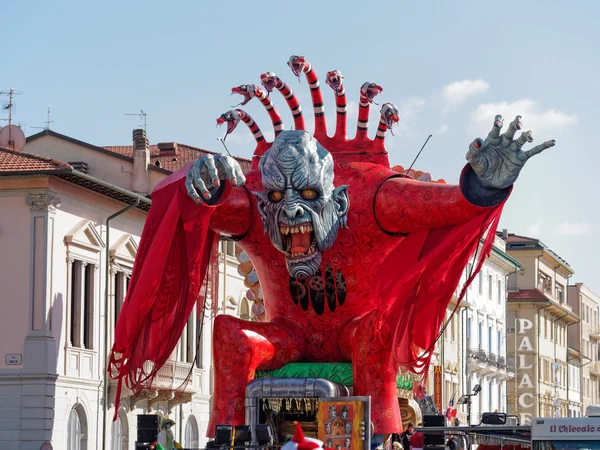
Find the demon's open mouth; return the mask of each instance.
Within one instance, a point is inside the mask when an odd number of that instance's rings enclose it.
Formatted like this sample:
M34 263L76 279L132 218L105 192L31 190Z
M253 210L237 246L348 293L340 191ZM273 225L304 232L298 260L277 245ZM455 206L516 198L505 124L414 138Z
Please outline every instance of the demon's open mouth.
M314 233L312 224L308 221L303 223L294 225L280 224L280 230L285 248L285 256L289 259L299 261L314 254L317 248L317 241Z

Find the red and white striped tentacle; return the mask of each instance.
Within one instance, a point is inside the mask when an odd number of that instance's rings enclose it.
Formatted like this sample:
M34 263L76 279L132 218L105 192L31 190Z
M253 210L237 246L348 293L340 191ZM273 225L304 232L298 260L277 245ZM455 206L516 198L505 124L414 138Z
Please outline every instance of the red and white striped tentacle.
M380 120L376 134L376 139L382 142L385 138L385 134L388 129L393 133L391 130L392 126L399 123L400 120L398 110L396 106L390 103L383 103L381 111Z
M315 70L313 70L312 65L308 62L306 62L303 70L306 76L310 89L315 119L315 135L320 134L327 134L327 127L325 117L323 97L318 77Z
M385 139L385 135L388 128L386 122L383 117L384 116L381 116L375 138L379 140L383 140Z
M360 98L358 115L356 139L359 140L364 140L368 139L368 126L370 107L370 102L365 94L361 88L360 93Z
M274 106L270 98L264 90L257 87L256 96L259 100L264 106L268 113L272 122L274 128L275 136L278 136L284 129L284 125L281 116L277 110Z
M247 113L240 109L236 109L239 115L241 120L246 124L252 133L257 143L260 144L264 142L264 137L260 129L252 117Z
M305 125L301 107L299 102L297 98L290 87L283 81L278 78L275 84L275 88L277 88L283 96L287 103L291 111L293 118L294 122L294 126L296 130L305 130Z
M347 135L347 103L345 90L343 82L343 77L339 70L335 70L327 73L326 82L334 91L336 104L336 129L334 138L339 139L345 139Z

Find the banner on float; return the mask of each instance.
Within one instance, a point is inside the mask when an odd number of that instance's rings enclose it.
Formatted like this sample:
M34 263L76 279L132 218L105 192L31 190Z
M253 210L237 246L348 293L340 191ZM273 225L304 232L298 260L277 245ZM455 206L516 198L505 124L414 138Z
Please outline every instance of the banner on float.
M370 397L336 397L334 398L320 398L318 408L318 438L323 441L324 446L336 450L370 450L371 431L370 420Z

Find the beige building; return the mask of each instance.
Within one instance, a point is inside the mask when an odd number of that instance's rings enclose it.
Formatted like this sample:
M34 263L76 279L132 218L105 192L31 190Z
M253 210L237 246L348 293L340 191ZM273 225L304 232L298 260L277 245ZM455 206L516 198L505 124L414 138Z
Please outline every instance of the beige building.
M508 355L515 360L515 380L508 384L508 397L509 413L518 415L522 424L528 423L534 417L567 417L570 412L581 411L581 400L575 389L568 389L568 377L574 365L569 362L578 359L578 352L568 351L568 329L579 322L579 317L567 301L567 287L574 272L568 263L537 239L508 233L505 229L500 235L506 242L507 253L522 264L522 268L509 277L507 309Z
M124 298L150 202L147 195L158 182L199 155L203 150L174 143L148 146L143 135L133 140L139 145L106 149L46 130L29 138L23 152L0 149L0 253L3 269L0 273L2 316L0 331L0 409L0 448L37 450L47 441L55 449L75 450L100 449L123 450L132 448L136 435L136 415L150 413L167 414L176 421L175 436L185 447L198 448L205 442L212 383L211 358L212 317L206 317L200 338L201 323L193 312L179 343L168 362L161 369L151 390L135 395L124 390L117 422L113 422L115 385L111 382L104 397L105 357L112 344L114 327ZM237 261L232 243L223 243L220 268L227 288L220 291L220 312L248 317L250 313L243 276L237 273ZM122 212L108 223L107 217ZM198 358L194 360L199 337ZM190 382L182 386L189 374ZM108 408L104 415L105 398Z
M568 287L568 301L574 311L580 318L580 322L569 328L569 345L574 353L578 353L579 357L574 360L580 362L579 371L573 371L571 384L577 384L581 397L581 404L583 415L589 405L600 405L600 365L598 356L600 335L599 313L600 301L600 296L593 292L589 287L582 283L577 283Z

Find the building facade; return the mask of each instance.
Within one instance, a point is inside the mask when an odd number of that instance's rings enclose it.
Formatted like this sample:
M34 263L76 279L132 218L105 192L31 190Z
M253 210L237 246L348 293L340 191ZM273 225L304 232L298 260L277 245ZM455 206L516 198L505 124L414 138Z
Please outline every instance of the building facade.
M448 324L436 348L431 364L443 366L443 387L441 401L443 414L452 400L457 410L457 417L462 425L479 423L483 412L507 412L506 398L507 384L514 376L514 365L506 358L506 322L505 318L507 291L507 276L521 268L520 263L505 253L505 242L496 236L490 256L485 260L481 270L466 291L460 306L456 309L456 303L461 289L473 270L473 259L468 263L457 290L447 311ZM476 395L470 398L470 409L467 405L457 406L459 399L466 394L471 394L477 384L482 389ZM433 373L429 378L429 392L435 392L435 377Z
M507 243L507 253L522 264L522 268L509 277L507 313L508 346L507 351L510 358L514 358L516 375L514 381L508 384L509 413L517 415L522 424L529 423L533 417L567 417L570 410L573 415L581 415L581 400L577 393L578 385L568 382L569 375L577 376L577 352L569 351L568 336L569 328L578 323L579 318L567 300L567 287L574 272L567 263L538 239L511 234L505 230L502 236Z
M213 316L209 313L200 320L194 310L171 358L159 372L152 389L136 395L124 389L116 421L112 421L114 413L115 382L108 382L108 395L104 396L106 356L112 345L116 321L125 296L139 241L150 203L147 193L173 170L197 157L199 150L170 143L160 148L146 145L107 150L46 130L28 140L23 153L0 149L0 210L7 213L0 215L0 251L4 262L11 261L0 274L4 312L0 336L0 347L4 356L0 362L0 447L8 449L38 449L46 442L56 449L79 450L102 448L117 450L132 448L136 438L136 418L138 414L157 413L174 419L176 440L188 447L200 447L205 441L212 387L211 346ZM237 262L231 242L222 242L220 263L222 286L217 308L219 312L250 318L251 312L243 277L237 273ZM107 225L107 217L122 212Z
M573 358L578 365L574 367L569 379L570 385L576 385L581 398L579 411L571 407L570 416L580 417L589 405L600 405L600 376L599 349L600 331L599 318L600 296L583 283L576 283L568 287L568 302L581 320L569 328L569 346L571 351L578 354L578 358Z

